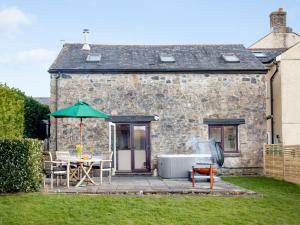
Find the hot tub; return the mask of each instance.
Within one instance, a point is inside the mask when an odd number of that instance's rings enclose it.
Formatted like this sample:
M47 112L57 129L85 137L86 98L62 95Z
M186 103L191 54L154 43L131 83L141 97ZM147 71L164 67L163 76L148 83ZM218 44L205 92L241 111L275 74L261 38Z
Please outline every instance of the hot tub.
M212 161L211 154L163 154L157 156L158 160L158 175L163 178L188 178L189 174L189 172L192 168L192 166L199 162L206 163L211 163Z

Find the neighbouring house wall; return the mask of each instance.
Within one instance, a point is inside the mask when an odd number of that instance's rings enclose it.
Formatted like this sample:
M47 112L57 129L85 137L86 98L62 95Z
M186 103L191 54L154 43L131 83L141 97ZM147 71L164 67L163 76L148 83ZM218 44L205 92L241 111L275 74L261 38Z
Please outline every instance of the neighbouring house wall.
M261 39L249 47L249 49L256 49L283 48L288 48L294 45L299 42L300 42L300 37L298 34L294 33L281 33L271 32L266 36Z
M274 143L279 143L277 142L282 141L282 119L281 86L281 71L278 65L272 63L272 64L268 65L269 69L269 70L265 77L266 91L266 117L273 115L273 138ZM267 132L271 135L272 135L272 120L270 117L267 121ZM272 140L271 136L269 138L269 144L271 144ZM279 140L275 137L279 134ZM272 99L273 101L273 113L272 110ZM272 80L273 77L273 82Z
M298 104L300 97L299 87L300 85L300 43L285 52L277 58L277 64L278 70L274 76L273 87L273 106L274 110L273 114L274 118L274 140L277 144L276 134L280 136L280 141L286 145L295 145L300 143L299 137L300 135L300 117L298 112L300 111L300 105ZM270 87L271 77L274 73L276 69L276 65L271 63L270 69L266 76L267 97L266 102L266 116L271 115L271 98ZM267 132L271 132L271 120L267 120Z
M191 74L159 73L155 74L96 74L90 75L76 74L63 74L58 80L58 109L72 104L79 99L86 101L99 110L112 115L159 115L160 120L151 122L151 146L152 168L155 164L157 153L192 153L192 139L198 137L208 139L208 126L202 122L204 118L218 118L222 119L233 118L240 118L245 119L246 124L241 124L238 129L240 153L225 157L224 167L233 168L262 167L262 152L263 144L266 140L265 103L265 88L262 74ZM84 143L97 151L106 150L108 143L108 131L107 124L95 119L85 120L84 137ZM79 141L79 120L73 119L63 119L71 125L58 124L58 149L66 149L73 150ZM52 75L51 82L51 110L55 110L55 79ZM55 123L51 128L51 148L55 149Z
M300 144L300 108L299 99L300 101L300 93L299 89L300 85L300 44L292 48L281 56L280 65L282 73L282 105L283 115L282 120L283 144L288 145L293 145Z

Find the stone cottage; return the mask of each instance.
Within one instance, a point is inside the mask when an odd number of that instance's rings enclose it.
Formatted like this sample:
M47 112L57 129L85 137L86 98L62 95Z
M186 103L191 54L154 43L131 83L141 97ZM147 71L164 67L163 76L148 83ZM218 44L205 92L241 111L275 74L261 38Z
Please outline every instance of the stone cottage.
M64 44L63 48L49 70L51 77L51 111L69 106L80 99L89 103L99 110L111 115L111 122L116 125L116 141L115 168L118 172L149 172L156 167L156 159L158 154L167 153L191 153L193 141L198 138L206 139L213 136L224 149L225 157L223 173L259 173L262 167L262 152L263 144L266 140L265 101L265 91L263 77L266 72L264 65L247 49L241 45L160 45L146 46L124 45L91 45L86 44ZM79 143L79 122L75 119L51 119L51 150L74 150L74 146ZM84 119L84 143L87 149L96 152L108 150L108 123L97 119Z

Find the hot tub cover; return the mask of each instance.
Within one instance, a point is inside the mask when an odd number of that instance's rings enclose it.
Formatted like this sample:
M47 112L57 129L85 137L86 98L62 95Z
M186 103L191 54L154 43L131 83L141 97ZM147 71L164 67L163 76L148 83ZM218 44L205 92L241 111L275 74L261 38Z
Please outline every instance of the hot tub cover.
M211 154L211 156L212 162L218 164L219 167L223 167L222 166L224 162L224 156L223 151L220 145L212 138L212 139L207 140L203 140L199 139L195 140L193 144L193 152L196 154Z

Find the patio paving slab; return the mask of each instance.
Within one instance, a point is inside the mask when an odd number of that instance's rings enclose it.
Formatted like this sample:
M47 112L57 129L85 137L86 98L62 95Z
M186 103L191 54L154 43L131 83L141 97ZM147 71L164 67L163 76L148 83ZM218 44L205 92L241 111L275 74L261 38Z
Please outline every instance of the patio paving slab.
M217 179L214 184L213 192L210 191L209 182L197 182L193 188L192 183L186 179L163 179L159 177L141 176L134 176L132 177L113 177L110 185L107 179L104 179L102 185L85 184L79 187L76 187L71 185L69 189L64 186L55 187L52 189L46 188L41 191L52 193L71 193L94 194L136 194L140 195L145 194L206 194L229 195L252 195L257 193L250 190L244 189L238 186L225 182L220 179ZM95 182L99 183L99 178L94 178Z

